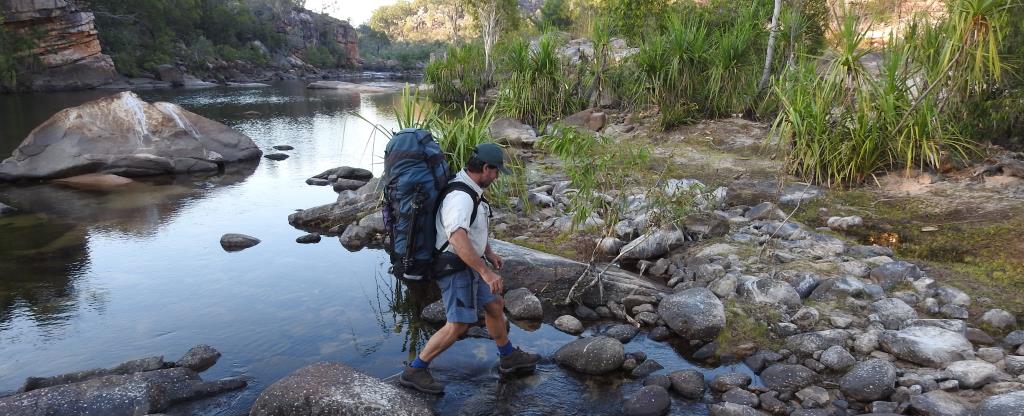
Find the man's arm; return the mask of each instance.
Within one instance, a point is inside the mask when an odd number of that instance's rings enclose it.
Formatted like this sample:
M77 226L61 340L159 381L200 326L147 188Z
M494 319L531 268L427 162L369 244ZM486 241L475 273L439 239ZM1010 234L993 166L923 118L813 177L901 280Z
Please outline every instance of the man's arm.
M455 252L459 257L468 267L477 272L490 287L493 294L500 295L503 291L502 277L487 267L484 261L472 246L467 233L465 229L460 228L449 236L449 241Z

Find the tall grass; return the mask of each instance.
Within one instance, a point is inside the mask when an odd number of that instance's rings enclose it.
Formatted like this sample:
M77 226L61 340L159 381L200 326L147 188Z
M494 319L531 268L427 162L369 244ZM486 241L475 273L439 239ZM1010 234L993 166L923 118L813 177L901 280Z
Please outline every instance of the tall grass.
M624 70L632 74L620 91L633 106L640 107L655 105L660 109L660 125L662 129L669 129L677 125L693 121L699 117L719 117L751 111L757 101L757 83L760 75L761 61L767 41L767 32L761 28L769 10L756 2L723 16L705 6L689 6L681 13L673 14L664 24L661 32L646 39Z
M478 43L469 43L460 46L456 45L450 46L444 56L429 63L424 72L424 80L433 86L431 97L437 102L448 103L461 103L474 101L477 96L482 95L488 86L484 63L484 55L483 46Z
M581 74L571 68L559 57L557 49L559 45L556 37L552 35L544 35L538 41L536 47L532 47L525 39L517 39L504 44L499 52L498 71L502 80L496 105L500 113L534 126L542 126L562 116L580 111L586 102L586 98L580 95L578 85Z
M950 3L949 18L937 24L915 22L903 38L891 38L884 50L876 51L863 47L867 26L855 13L841 13L831 37L836 43L831 59L823 73L819 73L819 60L805 57L799 67L779 78L774 88L780 107L774 126L788 155L786 165L790 171L812 181L832 186L861 183L878 171L899 168L938 169L946 161L966 158L976 149L971 129L984 116L971 110L991 100L992 92L1001 90L1007 68L1000 55L1009 2L996 0L957 0ZM877 53L881 58L876 73L863 65L864 57Z

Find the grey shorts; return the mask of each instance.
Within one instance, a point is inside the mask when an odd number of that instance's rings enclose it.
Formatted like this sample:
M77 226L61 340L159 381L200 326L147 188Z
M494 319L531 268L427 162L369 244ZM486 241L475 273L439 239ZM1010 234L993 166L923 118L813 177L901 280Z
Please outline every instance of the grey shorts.
M447 322L462 323L476 323L478 319L477 311L485 305L497 299L491 292L490 288L475 271L469 269L454 273L447 276L435 279L442 293L442 300L445 306Z

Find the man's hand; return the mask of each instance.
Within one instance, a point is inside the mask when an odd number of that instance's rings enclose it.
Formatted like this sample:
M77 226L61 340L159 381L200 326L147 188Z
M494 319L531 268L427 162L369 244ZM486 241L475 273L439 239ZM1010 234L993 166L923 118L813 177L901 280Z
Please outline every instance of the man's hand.
M485 255L486 259L493 265L495 270L501 270L503 265L503 260L500 255L490 250L488 245L488 249Z
M491 290L491 293L499 297L503 292L503 279L500 275L488 269L483 273L481 274L481 278L487 283Z

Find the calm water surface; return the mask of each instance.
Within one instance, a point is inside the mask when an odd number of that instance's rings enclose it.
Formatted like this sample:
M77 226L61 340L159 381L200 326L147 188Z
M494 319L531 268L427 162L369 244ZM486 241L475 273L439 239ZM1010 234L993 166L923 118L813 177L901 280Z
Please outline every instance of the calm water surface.
M207 379L241 375L251 382L246 390L175 409L175 413L245 414L263 388L298 368L320 360L340 361L380 378L396 375L433 330L411 318L437 294L411 292L387 274L386 255L378 250L346 251L334 237L312 245L299 245L293 240L304 233L286 223L289 212L334 201L337 195L328 187L307 186L304 179L330 168L342 165L364 167L379 175L385 138L373 135L367 123L351 115L354 110L378 124L396 126L390 110L398 98L395 94L359 96L304 88L305 83L291 82L260 89L173 90L138 92L146 101L169 101L246 133L266 152L279 143L294 146L289 159L236 166L217 176L154 178L117 192L82 191L51 185L24 187L0 186L0 201L23 210L21 214L0 218L0 395L18 389L25 378L105 366L148 355L162 355L171 362L197 343L213 345L224 354L219 363L202 375ZM619 412L622 398L641 386L640 381L586 378L565 372L546 359L532 377L504 379L496 375L496 352L492 340L466 339L434 361L435 374L449 383L448 392L436 405L443 414L605 414ZM0 152L5 158L33 128L55 112L114 92L89 92L0 96ZM574 338L545 325L531 332L512 325L512 338L517 344L549 357L557 348ZM642 335L626 345L628 351L643 350L670 370L694 367L666 344L648 341ZM227 253L219 247L219 236L232 231L259 237L263 243L241 252ZM672 414L707 414L703 404L676 400ZM706 369L709 376L735 368Z

